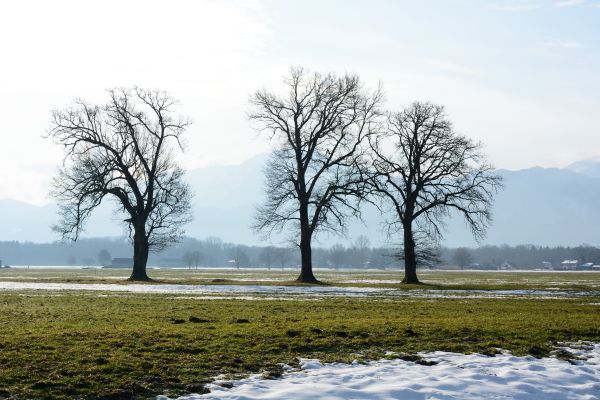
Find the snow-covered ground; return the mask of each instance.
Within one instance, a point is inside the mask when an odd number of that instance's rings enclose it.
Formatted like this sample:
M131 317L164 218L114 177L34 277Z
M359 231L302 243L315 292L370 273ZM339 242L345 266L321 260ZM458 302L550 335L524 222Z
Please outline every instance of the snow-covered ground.
M318 286L287 286L253 285L186 285L164 284L155 285L141 284L87 284L65 283L25 282L0 281L0 290L9 290L92 291L120 292L154 294L216 295L239 294L273 295L324 296L365 296L372 295L402 297L425 297L429 298L450 297L525 297L556 298L600 295L600 293L594 292L553 291L531 290L498 290L494 291L476 290L415 290L407 291L383 288Z
M507 353L491 357L478 354L468 355L444 352L422 353L423 359L437 362L436 366L425 366L403 360L384 360L367 363L339 364L322 364L316 360L302 360L301 370L285 373L281 379L267 380L258 375L237 381L230 381L234 386L230 389L220 386L218 381L211 385L211 393L202 395L192 394L181 397L177 400L226 399L307 399L326 399L330 400L345 399L396 399L400 400L427 399L557 399L600 399L600 344L578 344L569 350L583 359L572 363L554 358L515 357ZM157 400L168 400L166 396L159 396Z
M572 298L594 296L600 296L600 291L533 290L439 290L431 289L405 290L384 288L360 287L310 286L247 285L189 285L167 284L109 284L50 283L44 282L18 281L0 281L0 291L7 290L81 291L121 292L132 293L210 296L250 295L261 296L271 296L275 298L279 296L317 297L340 296L356 296L363 297L368 296L391 297L424 298L504 298L508 297L563 298Z
M168 284L95 284L63 283L31 282L25 281L0 281L0 290L29 290L68 291L90 291L121 292L151 294L214 295L243 294L272 295L322 295L363 296L369 293L377 293L387 291L390 289L370 288L348 288L328 286L294 286L248 285L190 285Z

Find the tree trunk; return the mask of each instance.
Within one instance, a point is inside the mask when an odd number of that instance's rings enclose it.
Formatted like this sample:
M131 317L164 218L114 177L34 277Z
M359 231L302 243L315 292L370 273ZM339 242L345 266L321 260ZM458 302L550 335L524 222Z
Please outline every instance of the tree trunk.
M312 235L309 222L308 211L308 201L303 201L301 200L299 213L300 219L300 241L301 263L301 272L297 280L298 282L307 283L320 283L315 277L312 270L312 258L311 237Z
M402 281L403 284L419 284L420 282L417 277L416 270L417 265L416 260L415 244L412 229L412 225L410 222L404 224L403 228L404 236L404 253L405 275Z
M136 281L147 281L152 280L147 275L146 271L149 249L148 240L145 233L145 224L136 226L135 230L133 242L134 247L133 270L129 280Z
M301 272L297 280L298 282L309 283L320 283L315 277L312 270L312 252L310 238L306 239L302 238L300 243L301 261Z

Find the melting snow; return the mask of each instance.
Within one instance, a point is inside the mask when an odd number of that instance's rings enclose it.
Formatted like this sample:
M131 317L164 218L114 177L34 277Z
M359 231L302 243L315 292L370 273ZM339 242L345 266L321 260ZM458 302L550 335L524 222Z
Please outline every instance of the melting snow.
M350 288L323 286L314 286L310 287L300 286L241 285L189 285L167 284L89 284L67 283L23 282L0 281L0 290L64 290L120 292L155 294L217 295L226 294L249 294L288 295L308 295L312 294L329 295L339 295L348 296L387 291L387 289L373 288Z
M96 284L56 283L21 281L0 281L0 290L39 290L56 291L63 290L88 291L121 292L151 294L171 294L215 296L232 294L251 295L319 297L336 296L357 296L362 297L369 296L419 298L503 298L507 297L568 298L595 296L600 296L600 291L587 291L525 290L447 290L425 289L405 290L385 288L361 287L305 286L253 285L189 285L167 284Z
M193 394L181 397L177 400L226 399L248 400L253 399L397 399L401 400L416 399L583 399L588 400L600 398L600 344L594 344L568 350L586 359L572 363L554 358L517 357L507 353L491 357L478 354L468 355L444 352L421 353L423 359L439 362L431 367L400 360L382 360L363 364L355 362L351 364L322 364L316 360L301 360L301 371L286 372L281 379L267 380L258 375L236 381L229 381L235 386L229 390L221 386L218 381L210 386L211 393L203 395ZM159 396L156 400L168 400L166 396Z

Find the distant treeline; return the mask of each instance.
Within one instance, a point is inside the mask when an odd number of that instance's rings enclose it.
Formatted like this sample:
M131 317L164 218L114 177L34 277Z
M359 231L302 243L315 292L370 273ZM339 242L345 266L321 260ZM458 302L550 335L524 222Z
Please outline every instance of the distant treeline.
M276 246L250 246L228 243L216 237L210 237L203 240L186 238L180 243L158 254L150 254L149 266L198 268L213 267L227 267L246 268L251 267L284 268L297 267L300 263L300 255L297 248ZM564 260L577 260L581 263L589 262L600 263L600 248L588 245L572 247L547 247L527 245L503 246L484 246L477 248L439 248L439 261L434 265L441 267L496 269L502 266L511 266L515 268L541 268L544 262L557 266ZM57 266L61 265L88 266L109 265L112 258L131 258L131 245L127 239L107 238L95 238L93 239L82 239L74 243L39 243L8 241L0 241L0 259L4 265ZM391 247L370 247L366 237L359 237L353 244L346 246L339 244L326 248L313 248L313 258L315 266L333 268L400 268L403 263L396 258L398 250Z
M457 249L444 249L442 257L446 263L451 263L455 265L460 265L461 258L466 254L466 257L471 259L469 264L478 264L483 268L489 268L493 269L504 264L517 268L540 268L544 266L544 263L550 263L554 268L560 266L561 262L567 260L577 260L579 264L588 263L593 263L600 264L600 248L589 245L583 245L572 247L559 246L555 247L526 245L521 245L513 246L503 245L501 246L483 246L478 248L472 249L461 248Z
M300 264L300 255L297 248L276 246L250 246L228 243L216 237L210 237L203 240L185 238L179 243L157 254L150 254L149 266L182 267L231 267L244 268L253 267L284 268L295 267ZM0 241L0 259L4 265L90 266L109 265L112 258L131 258L131 243L125 238L94 238L92 239L81 239L76 242L37 243L10 241ZM313 248L313 259L316 266L339 268L350 267L356 268L365 267L379 268L400 267L401 263L394 258L394 249L386 248L372 248L363 242L358 245L349 246L335 245L330 248Z

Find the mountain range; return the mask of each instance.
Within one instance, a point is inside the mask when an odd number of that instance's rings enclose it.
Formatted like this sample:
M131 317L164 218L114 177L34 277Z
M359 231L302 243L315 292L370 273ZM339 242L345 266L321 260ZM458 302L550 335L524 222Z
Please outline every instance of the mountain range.
M486 237L480 244L514 244L559 245L600 244L600 161L586 160L574 163L564 168L543 168L537 167L513 171L497 170L504 178L505 189L497 195L493 211L494 221ZM228 242L248 244L266 244L250 227L255 206L260 203L263 196L263 167L267 156L258 156L237 165L207 167L188 171L186 178L195 192L194 207L195 220L186 227L186 235L201 238L216 236ZM59 239L50 227L57 219L55 205L38 206L10 199L0 199L0 240L47 242ZM350 224L346 238L333 235L321 237L319 244L347 243L360 234L368 236L372 245L395 243L394 238L388 239L381 231L382 219L375 207L367 207L363 214L363 222L355 221ZM114 204L107 202L98 208L88 223L85 237L102 237L123 235L126 231L118 222L124 218L113 213ZM452 247L477 245L460 219L453 218L448 221L444 245Z

